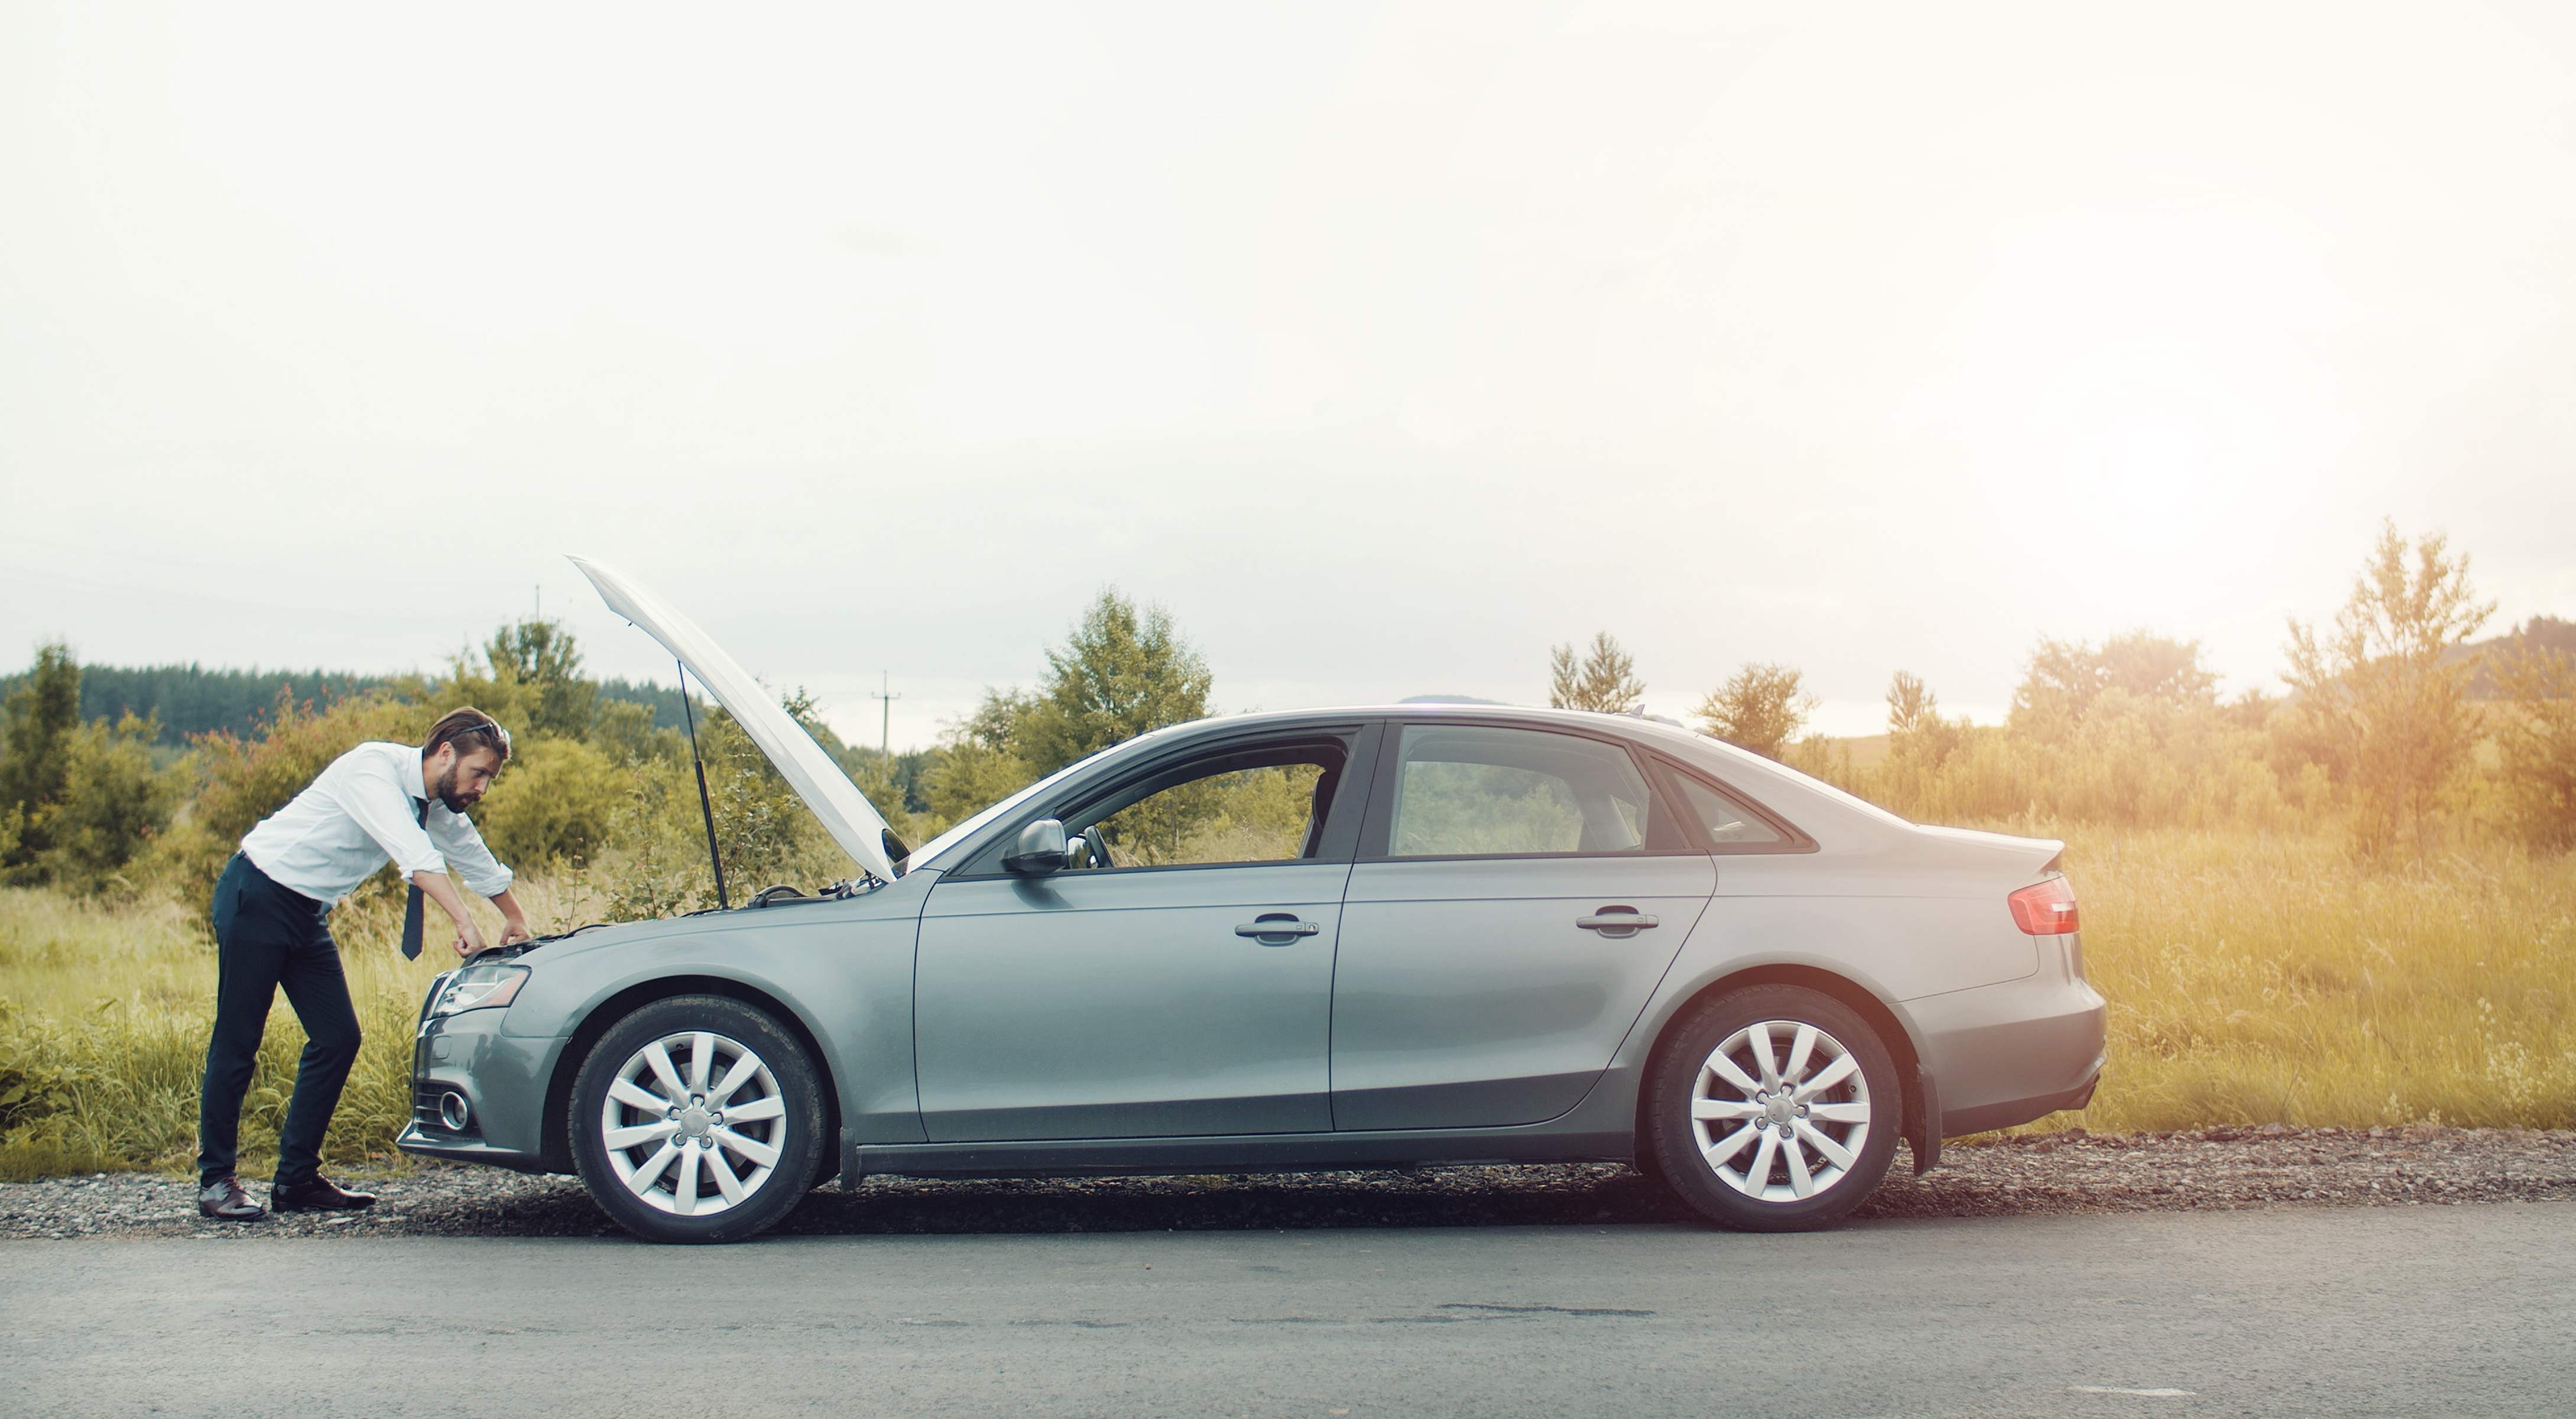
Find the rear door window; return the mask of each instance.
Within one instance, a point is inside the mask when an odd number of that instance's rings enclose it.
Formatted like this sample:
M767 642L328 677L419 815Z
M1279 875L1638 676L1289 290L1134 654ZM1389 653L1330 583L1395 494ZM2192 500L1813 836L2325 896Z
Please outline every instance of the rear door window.
M1555 854L1618 854L1687 849L1670 815L1630 756L1616 746L1574 735L1485 726L1409 725L1402 730L1389 804L1384 855L1395 858Z

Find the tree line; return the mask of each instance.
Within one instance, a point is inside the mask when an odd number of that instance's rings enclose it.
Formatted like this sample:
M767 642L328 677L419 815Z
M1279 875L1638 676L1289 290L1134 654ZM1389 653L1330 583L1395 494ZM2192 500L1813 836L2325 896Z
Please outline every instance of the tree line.
M2051 822L2339 830L2365 859L2418 857L2466 835L2493 834L2553 852L2576 846L2576 660L2545 618L2464 655L2492 611L2439 535L2411 543L2386 527L2331 625L2290 623L2284 693L2219 697L2198 643L2138 630L2094 644L2043 638L2031 651L2006 724L1982 727L1942 713L1933 689L1905 669L1891 675L1884 754L1803 732L1817 701L1794 666L1748 663L1691 711L1701 731L1834 783L1917 821L2033 827ZM337 754L368 738L414 742L445 708L471 702L512 729L517 753L476 815L499 856L525 871L591 873L621 917L694 910L714 900L678 694L588 677L575 639L560 623L530 618L509 624L435 676L387 677L312 696L282 684L244 729L229 722L188 732L175 759L154 713L86 714L94 679L60 643L43 647L0 711L0 880L90 892L205 891L244 831L294 795ZM1167 611L1107 589L1045 656L1035 685L991 690L931 748L894 755L840 741L801 688L782 700L906 841L916 844L1038 778L1136 735L1213 713L1213 675ZM692 701L728 882L820 881L848 868L782 779L721 708ZM1284 776L1143 804L1112 825L1112 840L1147 858L1209 833L1277 833L1298 808ZM1605 630L1584 647L1551 648L1548 703L1597 713L1641 714L1645 688L1627 651Z
M328 671L276 671L211 669L192 663L142 667L80 666L77 716L82 720L119 720L129 714L156 727L155 747L182 751L195 736L216 730L255 737L281 692L326 703L399 687L404 677ZM681 718L680 690L649 680L638 683L619 678L599 681L600 698L651 704L663 723L677 723ZM33 684L32 670L0 675L0 702Z
M528 618L500 628L480 649L453 657L444 674L325 682L344 693L306 697L282 683L245 732L223 725L186 735L187 753L170 763L155 759L164 726L151 715L83 716L85 672L64 644L45 645L0 710L0 883L49 883L86 893L174 890L185 899L203 895L247 828L284 804L338 754L365 740L415 742L447 707L474 703L512 730L514 757L475 814L496 855L524 871L596 873L615 915L647 917L714 904L686 723L693 716L728 883L814 882L846 872L847 865L766 757L720 706L651 695L585 675L576 638L558 622ZM1047 658L1048 673L1034 690L992 691L932 749L891 755L841 741L802 688L781 695L782 707L817 739L906 841L917 843L1034 779L1128 737L1208 714L1212 676L1163 608L1138 605L1109 589ZM368 890L392 890L390 873Z
M1848 742L1801 734L1817 702L1792 666L1748 663L1693 711L1702 731L1834 783L1917 821L1969 824L2104 823L2139 826L2334 826L2362 858L2419 858L2460 837L2493 834L2548 851L2576 847L2576 625L2541 617L2487 643L2470 642L2496 609L2473 592L2466 559L2436 533L2411 542L2386 524L2331 626L2289 621L2283 695L2251 690L2222 702L2198 644L2139 629L2094 645L2045 637L2033 648L2004 726L1978 726L1941 714L1934 690L1905 669L1890 677L1885 756L1862 761ZM1551 705L1632 714L1644 697L1630 658L1605 631L1582 656L1562 645L1552 655Z

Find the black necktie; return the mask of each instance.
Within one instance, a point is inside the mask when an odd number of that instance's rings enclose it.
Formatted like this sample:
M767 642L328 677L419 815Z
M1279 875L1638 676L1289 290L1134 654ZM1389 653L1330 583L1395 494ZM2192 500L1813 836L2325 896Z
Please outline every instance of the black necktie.
M415 883L408 890L401 944L402 953L406 959L417 959L421 952L423 939L423 893ZM419 802L416 820L425 828L429 802L425 798Z

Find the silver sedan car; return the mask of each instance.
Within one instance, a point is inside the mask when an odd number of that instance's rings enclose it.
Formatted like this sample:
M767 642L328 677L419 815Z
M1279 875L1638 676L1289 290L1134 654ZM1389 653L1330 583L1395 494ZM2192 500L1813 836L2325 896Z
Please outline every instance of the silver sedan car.
M583 562L611 605L676 652L768 751L851 855L855 876L812 893L771 891L734 910L608 927L486 954L434 984L419 1019L410 1153L579 1176L610 1216L648 1240L713 1243L756 1235L827 1179L1208 1173L1583 1160L1635 1163L1717 1225L1768 1232L1828 1226L1867 1198L1905 1140L1918 1173L1936 1162L1941 1140L2084 1106L2103 1069L2105 1004L2084 979L2075 904L2055 842L1913 825L1795 771L1702 736L1635 718L1492 706L1406 704L1213 718L1144 735L1033 785L907 855L821 750L694 626L626 577Z

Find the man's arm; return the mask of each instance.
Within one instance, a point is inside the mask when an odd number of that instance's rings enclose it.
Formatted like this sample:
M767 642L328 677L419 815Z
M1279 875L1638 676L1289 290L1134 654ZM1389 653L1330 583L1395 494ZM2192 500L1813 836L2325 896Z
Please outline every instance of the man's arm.
M444 866L463 888L500 902L514 884L515 874L494 857L471 820L434 801L426 816L425 830L444 860Z
M489 898L503 914L505 921L505 930L500 944L507 945L532 938L532 933L528 927L522 910L516 902L509 887Z
M424 870L412 875L411 882L449 914L456 926L454 947L459 957L469 957L487 948L478 928L472 920L463 897L449 876L445 872Z
M516 876L493 857L472 821L435 804L427 815L425 827L461 886L487 896L504 915L505 930L499 944L506 945L532 937L522 909L511 894ZM465 950L463 936L459 937L459 950Z

